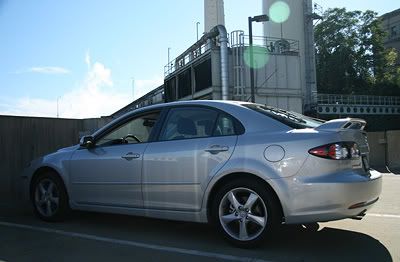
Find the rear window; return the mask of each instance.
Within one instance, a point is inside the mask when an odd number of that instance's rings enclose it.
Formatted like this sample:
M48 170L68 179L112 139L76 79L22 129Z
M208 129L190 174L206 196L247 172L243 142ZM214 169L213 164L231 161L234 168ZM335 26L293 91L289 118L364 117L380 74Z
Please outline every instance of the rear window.
M292 128L298 129L307 128L314 128L320 125L326 121L309 117L308 117L298 113L277 108L273 107L254 104L248 104L244 106L262 114L272 118Z

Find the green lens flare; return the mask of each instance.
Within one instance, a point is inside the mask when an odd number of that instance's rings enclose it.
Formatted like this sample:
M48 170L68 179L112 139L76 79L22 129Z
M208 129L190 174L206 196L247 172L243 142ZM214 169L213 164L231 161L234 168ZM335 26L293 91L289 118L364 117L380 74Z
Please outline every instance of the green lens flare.
M271 5L269 9L269 16L270 20L276 23L282 23L286 21L289 18L290 14L290 9L289 5L285 2L281 1L277 1Z
M247 47L244 52L244 61L246 65L255 69L261 68L265 66L268 62L269 58L269 54L266 48L257 46L253 46L253 64L251 64L250 60L251 48Z

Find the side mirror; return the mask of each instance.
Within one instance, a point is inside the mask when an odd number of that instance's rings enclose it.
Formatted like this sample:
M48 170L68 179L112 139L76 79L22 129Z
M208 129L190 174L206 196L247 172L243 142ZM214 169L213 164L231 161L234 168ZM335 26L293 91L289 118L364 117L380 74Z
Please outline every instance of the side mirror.
M92 147L94 144L93 137L89 135L90 136L83 136L80 140L80 146L88 148Z

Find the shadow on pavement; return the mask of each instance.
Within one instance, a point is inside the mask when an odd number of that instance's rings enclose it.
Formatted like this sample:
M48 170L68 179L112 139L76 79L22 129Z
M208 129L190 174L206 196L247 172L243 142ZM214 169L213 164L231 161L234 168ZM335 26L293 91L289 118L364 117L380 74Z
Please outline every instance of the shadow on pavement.
M241 256L277 261L393 261L389 252L385 246L376 239L363 233L335 228L325 227L320 230L317 223L305 225L284 226L259 247L245 250L233 247L223 240L212 226L204 224L160 220L137 217L81 212L75 212L71 218L72 224L78 223L88 228L92 227L96 230L96 234L106 235L110 237L161 245Z
M269 245L265 245L265 250L275 253L275 257L279 259L279 254L284 254L290 252L291 254L288 260L292 258L302 261L393 261L389 252L385 246L378 240L368 235L358 232L335 228L325 227L317 231L314 229L304 228L300 225L298 226L287 226L283 227L280 233L276 236L274 240L269 242Z
M222 239L216 230L211 225L186 222L171 221L121 215L84 212L73 212L68 219L60 223L47 223L35 218L30 210L24 209L8 209L2 206L0 214L3 221L49 228L71 232L87 234L116 239L157 245L225 254L242 257L247 257L272 261L393 261L388 249L378 240L368 235L359 232L330 227L319 228L318 223L303 225L291 225L283 226L279 231L272 235L259 247L252 249L240 249L232 246ZM147 253L151 254L153 250L149 249ZM69 250L67 245L64 250Z

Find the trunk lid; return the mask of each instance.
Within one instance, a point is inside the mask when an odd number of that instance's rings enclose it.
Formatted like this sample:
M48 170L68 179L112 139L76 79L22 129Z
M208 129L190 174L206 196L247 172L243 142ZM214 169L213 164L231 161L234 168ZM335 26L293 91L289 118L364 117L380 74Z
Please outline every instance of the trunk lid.
M365 169L369 169L369 147L366 130L365 132L364 129L366 125L366 121L362 119L352 118L345 118L341 119L336 119L328 121L314 128L314 130L321 131L327 131L336 132L339 136L340 141L339 142L343 141L356 142L359 148L361 155L361 163Z
M341 119L336 119L327 121L315 128L314 129L319 131L326 130L335 130L339 131L348 130L359 130L363 131L365 126L366 126L366 121L362 119L354 118L343 118Z

